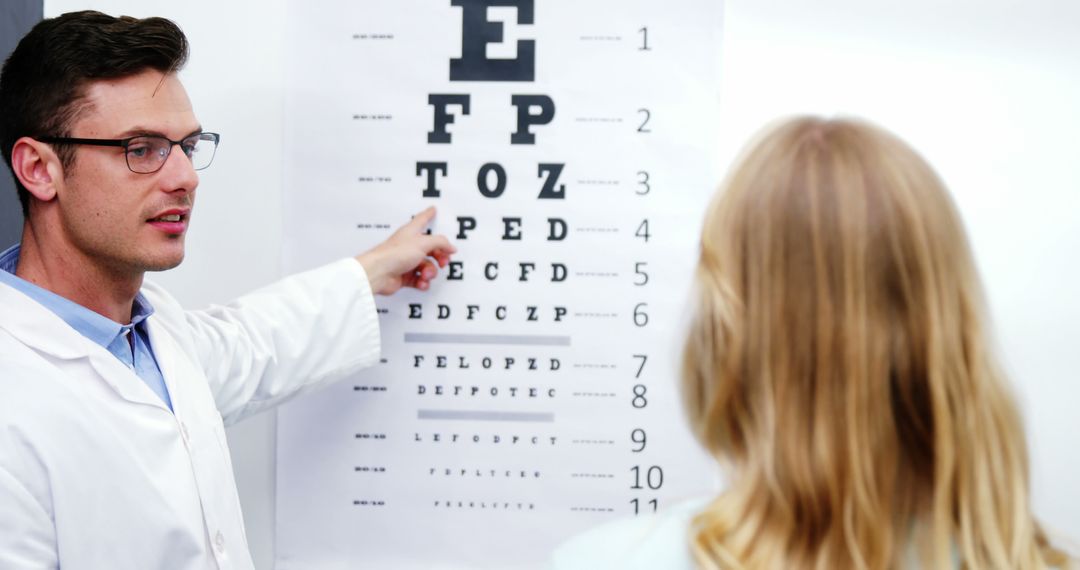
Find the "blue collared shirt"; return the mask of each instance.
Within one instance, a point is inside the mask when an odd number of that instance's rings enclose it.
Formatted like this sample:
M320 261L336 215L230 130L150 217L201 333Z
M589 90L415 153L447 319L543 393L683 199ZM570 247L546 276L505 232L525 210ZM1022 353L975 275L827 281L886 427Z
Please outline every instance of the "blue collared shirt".
M153 312L153 308L140 292L133 301L131 324L121 325L72 301L18 277L15 272L20 252L20 245L15 245L0 254L0 282L17 289L53 312L74 329L93 342L105 348L135 373L172 411L172 403L161 372L150 344L146 320Z

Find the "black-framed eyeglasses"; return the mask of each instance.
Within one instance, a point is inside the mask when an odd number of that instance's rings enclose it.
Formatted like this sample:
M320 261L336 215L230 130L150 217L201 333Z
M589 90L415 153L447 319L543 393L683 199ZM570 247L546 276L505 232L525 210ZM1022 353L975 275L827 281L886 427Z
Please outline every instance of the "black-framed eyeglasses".
M178 141L174 141L162 136L152 135L143 135L120 139L96 139L57 137L38 137L37 140L47 143L74 144L123 148L128 168L134 173L154 173L161 169L167 160L174 145L178 145L191 161L194 169L199 170L207 168L213 160L220 137L218 133L200 132Z

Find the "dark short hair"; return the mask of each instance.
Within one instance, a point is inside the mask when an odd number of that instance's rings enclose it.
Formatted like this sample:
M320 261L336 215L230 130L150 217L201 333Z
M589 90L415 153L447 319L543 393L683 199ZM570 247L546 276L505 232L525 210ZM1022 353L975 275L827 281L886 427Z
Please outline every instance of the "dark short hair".
M22 39L4 64L0 77L0 143L4 159L10 168L14 143L21 137L69 136L71 126L86 107L84 97L87 84L93 81L128 77L150 69L167 73L179 70L188 58L188 42L180 28L170 20L156 17L138 19L126 16L115 17L94 11L80 11L41 21ZM57 152L65 169L72 167L75 152L70 145L55 145ZM28 211L29 194L16 176L15 181L24 214Z

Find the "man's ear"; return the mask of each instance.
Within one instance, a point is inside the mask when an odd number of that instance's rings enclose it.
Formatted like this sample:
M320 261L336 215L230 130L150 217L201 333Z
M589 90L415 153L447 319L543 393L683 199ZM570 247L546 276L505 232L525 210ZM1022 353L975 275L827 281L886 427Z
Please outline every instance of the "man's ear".
M40 201L45 202L52 201L57 195L56 183L63 179L63 169L58 155L49 145L28 137L21 137L15 143L12 150L11 166L14 174L31 195Z

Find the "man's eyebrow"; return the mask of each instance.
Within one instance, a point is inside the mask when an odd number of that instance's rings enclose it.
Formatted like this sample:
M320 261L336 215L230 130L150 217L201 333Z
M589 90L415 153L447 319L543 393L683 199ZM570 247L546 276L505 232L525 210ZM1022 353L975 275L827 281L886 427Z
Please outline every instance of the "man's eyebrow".
M119 134L117 137L121 139L138 136L154 136L166 138L170 138L166 134L161 131L156 130L140 126L135 126ZM203 132L201 125L179 139L182 140Z

